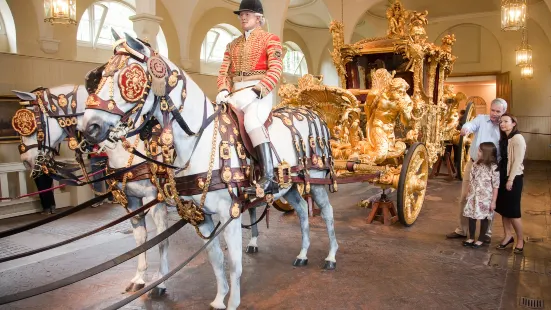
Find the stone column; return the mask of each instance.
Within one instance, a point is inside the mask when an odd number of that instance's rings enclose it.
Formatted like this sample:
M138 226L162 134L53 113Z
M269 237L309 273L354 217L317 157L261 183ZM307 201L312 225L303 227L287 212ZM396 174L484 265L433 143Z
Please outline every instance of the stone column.
M155 50L157 47L156 37L159 32L160 23L164 20L156 15L156 0L136 0L136 15L130 17L130 19L133 23L133 27L138 37L142 40L148 42Z

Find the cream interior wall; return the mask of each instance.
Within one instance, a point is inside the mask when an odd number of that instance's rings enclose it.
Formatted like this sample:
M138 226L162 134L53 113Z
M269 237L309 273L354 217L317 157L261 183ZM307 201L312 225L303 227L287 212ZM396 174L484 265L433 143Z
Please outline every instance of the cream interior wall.
M7 35L4 33L0 33L0 52L9 52L9 43Z
M443 34L453 33L455 28L459 30L459 35L463 40L458 39L454 47L454 54L461 55L468 59L463 63L459 58L452 73L475 73L496 71L501 72L510 71L513 89L513 103L511 109L512 113L525 116L536 115L542 115L551 116L551 90L547 86L551 81L551 74L550 70L551 60L548 52L551 48L548 38L540 26L532 20L528 20L529 42L532 46L534 55L534 80L520 80L520 69L515 65L514 54L515 49L520 43L520 32L501 32L500 27L500 16L494 14L489 16L479 17L457 21L444 21L434 24L429 24L428 29L429 39L434 42ZM480 56L476 58L475 51L479 51ZM497 63L496 59L501 59L501 64ZM459 22L461 26L457 26Z
M453 83L455 92L463 92L468 98L474 96L482 97L486 103L486 109L480 113L488 114L490 111L490 104L493 99L495 99L496 93L496 84L475 84L471 85L467 84L454 84ZM462 102L459 108L464 110L466 102Z
M449 33L454 33L456 42L453 48L454 53L457 57L453 73L491 72L501 72L502 64L502 52L500 44L495 36L489 30L482 26L476 24L464 23L449 28L438 36L433 42L438 45L441 45L441 39ZM505 54L506 57L511 55Z

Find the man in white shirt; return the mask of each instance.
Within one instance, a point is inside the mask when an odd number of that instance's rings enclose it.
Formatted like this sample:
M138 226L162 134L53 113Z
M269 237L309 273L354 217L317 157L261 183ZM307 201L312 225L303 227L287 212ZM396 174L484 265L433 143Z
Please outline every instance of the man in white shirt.
M446 235L447 238L466 238L468 230L468 219L463 216L463 209L466 203L466 198L470 182L470 173L472 168L472 164L478 159L478 153L479 145L483 142L493 142L498 149L498 160L500 159L499 146L500 132L499 125L500 117L507 111L507 103L504 99L496 98L491 103L490 114L479 115L469 122L465 123L462 127L460 134L464 137L474 132L474 136L469 150L469 154L471 158L465 165L465 171L463 177L461 195L459 202L459 225L453 232ZM491 243L491 237L492 219L490 219L487 233L484 242Z

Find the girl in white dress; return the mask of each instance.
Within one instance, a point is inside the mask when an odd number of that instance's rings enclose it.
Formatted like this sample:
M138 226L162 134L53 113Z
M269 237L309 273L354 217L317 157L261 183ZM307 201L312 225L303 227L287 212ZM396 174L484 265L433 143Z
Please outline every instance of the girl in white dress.
M463 246L469 246L476 248L480 247L484 242L480 238L485 236L488 228L488 218L491 218L492 214L495 209L498 190L500 182L498 165L497 164L497 149L494 143L490 142L484 142L480 144L478 152L478 160L473 165L471 172L471 178L465 206L463 212L463 216L469 218L469 235L467 240L463 242ZM476 224L477 220L481 220L479 239L475 243Z

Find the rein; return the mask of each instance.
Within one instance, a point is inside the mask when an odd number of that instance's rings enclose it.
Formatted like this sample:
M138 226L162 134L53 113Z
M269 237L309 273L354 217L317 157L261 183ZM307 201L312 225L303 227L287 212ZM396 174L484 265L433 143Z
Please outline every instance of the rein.
M155 198L154 200L143 206L111 222L93 230L63 241L36 249L31 250L26 252L17 254L10 256L0 258L0 263L1 263L28 256L43 252L52 249L62 246L81 239L92 235L107 229L121 223L126 220L133 217L138 215L143 212L148 210L159 202Z

